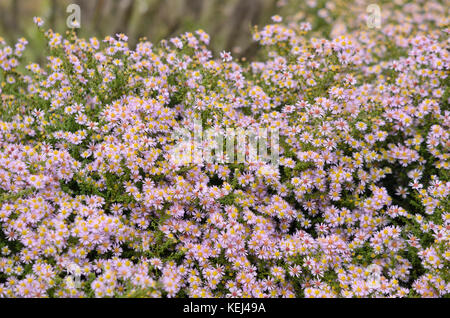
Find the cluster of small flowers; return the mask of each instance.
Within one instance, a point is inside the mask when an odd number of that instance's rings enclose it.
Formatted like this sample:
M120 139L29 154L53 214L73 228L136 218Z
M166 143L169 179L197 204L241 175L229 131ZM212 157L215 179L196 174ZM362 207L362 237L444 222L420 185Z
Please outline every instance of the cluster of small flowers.
M261 30L255 30L254 38L267 53L265 60L248 63L223 52L217 60L208 49L209 37L203 30L173 38L156 46L149 42L139 42L135 50L129 49L126 35L84 40L69 32L67 37L42 29L43 21L37 17L34 21L49 41L48 65L28 64L22 73L19 67L27 40L21 38L14 49L0 40L0 71L2 107L0 121L0 297L111 297L115 296L178 297L441 297L449 294L450 160L449 19L444 10L435 10L432 20L423 5L411 6L377 31L359 27L333 40L313 38L309 22L284 24L279 16ZM218 131L230 128L271 128L279 130L280 165L274 167L263 162L174 164L169 157L177 143L172 133L179 128L193 129L197 120Z

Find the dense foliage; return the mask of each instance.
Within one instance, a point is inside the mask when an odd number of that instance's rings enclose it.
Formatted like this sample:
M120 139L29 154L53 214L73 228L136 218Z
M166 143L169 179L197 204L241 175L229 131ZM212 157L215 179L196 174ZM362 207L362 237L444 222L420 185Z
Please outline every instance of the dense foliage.
M64 36L44 29L42 19L34 19L49 45L46 66L21 60L28 40L21 39L12 47L0 42L1 113L0 124L0 297L103 297L107 296L272 297L439 297L449 296L450 160L449 19L444 6L429 0L425 6L412 4L401 7L401 14L391 14L392 20L384 19L381 29L360 27L334 39L314 38L309 32L312 24L304 22L284 24L280 16L273 16L274 23L254 32L254 38L265 52L259 61L235 60L227 51L214 59L208 48L209 36L201 30L169 39L158 45L142 41L132 51L124 34L99 39L79 39L73 31ZM219 132L227 128L272 127L280 130L280 165L275 167L262 162L234 163L174 164L169 155L177 143L172 134L178 127L193 129L194 118Z

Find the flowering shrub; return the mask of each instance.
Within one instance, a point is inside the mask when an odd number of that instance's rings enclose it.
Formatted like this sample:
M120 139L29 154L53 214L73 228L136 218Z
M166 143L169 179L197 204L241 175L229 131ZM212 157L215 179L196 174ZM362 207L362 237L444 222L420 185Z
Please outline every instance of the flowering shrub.
M254 32L254 39L262 46L265 55L254 62L238 61L225 51L215 60L207 47L210 37L201 30L169 39L156 46L149 42L140 42L134 51L128 47L126 35L84 40L69 31L66 37L43 28L41 19L34 20L48 41L47 65L22 62L27 41L21 38L13 48L1 41L0 66L2 107L0 118L0 297L103 297L107 296L198 297L441 297L449 295L450 182L449 178L450 116L448 13L438 2L432 2L437 9L431 17L422 5L408 6L400 19L384 20L381 30L359 27L336 39L315 38L308 33L312 25L305 22L284 24L279 16L274 17L274 23ZM195 119L218 131L228 128L270 128L279 130L279 167L264 162L175 164L170 156L178 141L173 134L178 127L192 130Z

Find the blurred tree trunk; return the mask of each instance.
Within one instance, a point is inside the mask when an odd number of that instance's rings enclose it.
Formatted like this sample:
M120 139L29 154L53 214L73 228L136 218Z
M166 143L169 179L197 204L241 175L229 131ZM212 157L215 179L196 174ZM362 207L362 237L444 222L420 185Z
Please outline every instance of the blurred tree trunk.
M115 29L114 34L119 33L129 34L128 30L129 31L134 8L135 8L135 0L123 0L120 2L119 9L119 14L121 15L119 19L116 20L118 20L118 24Z
M201 16L204 3L204 0L186 0L185 3L185 7L187 7L189 12L193 15L196 20L199 20ZM208 0L210 1L212 0Z
M84 24L89 25L89 29L92 30L94 29L94 25L96 24L94 21L96 8L98 1L99 0L78 0L77 2L81 9L82 14L81 19L81 24L84 25Z
M151 36L152 31L151 33L149 26L153 23L155 22L154 17L158 15L158 13L163 5L165 1L154 1L150 2L149 0L150 4L140 17L137 25L136 32L136 38L138 39L145 36Z
M0 3L0 24L3 30L7 28L7 19L6 21L7 10L4 8L3 3Z
M59 12L58 0L51 0L50 7L50 13L49 24L52 29L55 30L57 29L57 15L60 15ZM65 13L65 10L64 11Z
M226 48L231 51L235 46L239 39L239 35L244 31L249 31L251 25L257 23L258 17L260 13L261 5L262 5L261 0L240 0L236 5L233 11L232 17L233 17L232 23L226 44Z
M102 33L103 17L104 13L103 13L105 6L105 2L108 0L96 0L93 17L94 15L94 26L93 28L95 33L99 35L104 34Z
M12 3L11 13L10 18L10 27L15 31L20 32L20 28L21 29L19 21L20 21L20 0L13 0Z

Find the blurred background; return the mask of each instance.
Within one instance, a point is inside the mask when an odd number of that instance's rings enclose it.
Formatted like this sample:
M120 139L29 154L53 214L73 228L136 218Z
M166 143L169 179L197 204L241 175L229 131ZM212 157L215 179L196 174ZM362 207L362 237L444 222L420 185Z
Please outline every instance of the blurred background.
M231 51L234 56L251 58L257 51L257 46L251 39L251 28L256 25L261 27L271 22L271 16L278 14L288 21L307 21L311 23L313 35L329 38L343 34L350 29L366 27L365 15L369 4L376 4L383 8L381 14L383 20L397 11L392 20L398 21L403 19L400 15L413 11L414 7L423 7L427 12L438 11L441 15L448 11L450 0L429 1L425 0L246 0L0 0L0 35L11 45L20 37L25 37L30 43L25 53L30 58L39 61L46 46L44 39L38 33L33 21L34 16L42 17L45 21L44 28L50 28L62 34L68 29L66 21L70 14L66 12L69 4L79 4L81 11L81 27L77 32L82 38L95 36L101 39L106 36L121 32L127 34L132 48L140 38L144 37L156 44L162 39L172 37L188 31L203 29L211 36L210 48L216 53L223 50ZM442 4L437 6L436 2Z
M155 43L163 39L189 31L194 31L200 28L206 31L211 37L211 49L216 53L222 50L232 51L234 55L250 57L255 54L255 45L251 39L252 26L263 26L271 22L271 16L276 14L310 20L314 30L326 35L331 30L330 21L326 21L337 6L346 4L348 0L327 1L323 0L0 0L0 34L9 44L13 43L20 37L25 36L31 43L26 53L35 59L46 45L37 41L36 27L33 23L33 16L42 17L45 21L44 27L62 33L67 30L66 21L70 13L66 12L67 6L72 3L81 6L81 27L77 32L84 37L96 36L100 38L120 32L127 34L132 47L142 36ZM360 0L362 9L364 0Z
M211 45L214 51L225 49L239 55L248 55L251 50L251 25L264 25L270 22L270 17L279 11L286 11L289 0L150 0L0 0L0 36L4 37L9 43L13 43L18 37L24 36L28 39L34 36L35 28L33 21L34 16L42 17L45 21L44 27L52 29L61 33L67 30L66 19L71 14L66 12L67 6L72 3L81 6L81 27L78 32L82 36L96 36L100 38L120 32L126 33L132 46L143 36L155 43L162 39L174 36L187 31L193 31L201 28L211 35Z

